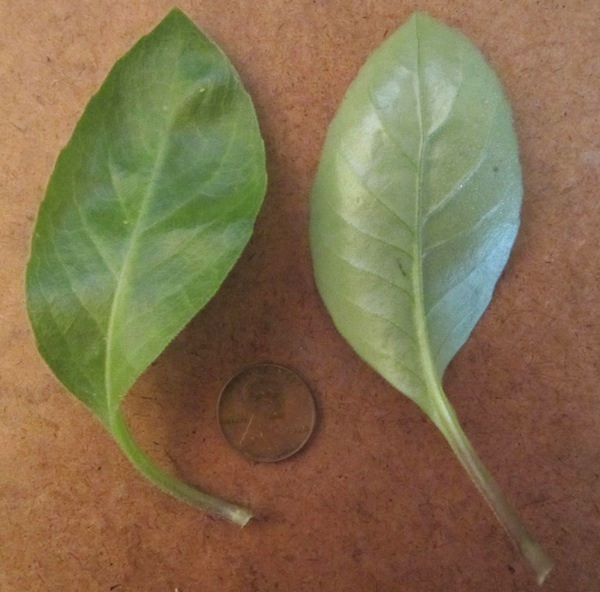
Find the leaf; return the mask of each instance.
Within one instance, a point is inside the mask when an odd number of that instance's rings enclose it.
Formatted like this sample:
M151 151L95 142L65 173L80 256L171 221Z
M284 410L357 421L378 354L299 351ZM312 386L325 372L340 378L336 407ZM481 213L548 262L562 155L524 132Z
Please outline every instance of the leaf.
M124 396L145 369L218 289L249 239L266 189L264 148L252 102L227 57L182 12L175 10L116 63L97 94L90 100L67 146L60 154L38 214L27 272L27 301L29 315L40 352L59 380L97 415L139 469L166 490L239 522L247 521L250 513L206 496L164 474L142 454L128 432L119 407Z
M495 284L507 261L518 228L522 189L517 146L509 106L496 76L475 47L459 33L417 12L374 52L353 81L329 129L312 191L310 237L317 286L336 327L361 357L394 386L418 404L444 434L457 456L543 579L551 563L528 534L477 457L461 429L441 386L444 370L468 336L489 303Z

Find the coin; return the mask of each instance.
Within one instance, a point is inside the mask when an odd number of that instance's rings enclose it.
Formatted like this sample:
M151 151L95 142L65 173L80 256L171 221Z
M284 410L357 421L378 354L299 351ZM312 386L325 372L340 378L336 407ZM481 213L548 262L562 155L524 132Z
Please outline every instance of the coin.
M235 376L226 384L219 398L217 414L222 433L230 445L249 459L260 462L276 462L287 458L299 451L307 442L314 428L316 417L316 407L311 391L303 380L289 369L274 364L261 364L247 368Z

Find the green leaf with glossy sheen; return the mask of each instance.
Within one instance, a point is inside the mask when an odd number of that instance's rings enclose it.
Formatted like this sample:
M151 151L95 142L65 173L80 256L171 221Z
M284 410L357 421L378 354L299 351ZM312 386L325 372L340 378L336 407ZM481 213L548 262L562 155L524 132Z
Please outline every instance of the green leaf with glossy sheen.
M69 142L59 156L38 215L27 272L28 311L41 354L63 384L98 416L136 465L154 481L171 492L242 523L250 515L211 498L199 498L191 488L163 474L135 446L119 412L122 399L138 377L217 290L248 241L265 192L266 182L264 149L252 102L227 57L182 12L175 10L116 63L97 94L90 100Z
M467 338L490 301L495 284L506 263L518 229L522 189L517 146L509 106L497 78L478 50L461 34L417 12L370 57L350 87L330 127L313 188L311 210L311 243L317 287L339 331L363 358L394 386L415 401L443 432L451 446L543 579L550 563L519 522L469 444L441 387L444 369Z

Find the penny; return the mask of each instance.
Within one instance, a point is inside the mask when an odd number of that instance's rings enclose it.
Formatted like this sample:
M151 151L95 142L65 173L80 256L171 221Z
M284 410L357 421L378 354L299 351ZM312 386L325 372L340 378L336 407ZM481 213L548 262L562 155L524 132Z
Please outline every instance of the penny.
M311 391L303 380L289 369L274 364L262 364L247 368L232 378L226 385L220 395L218 405L218 419L223 435L231 446L249 459L259 462L275 462L288 458L300 450L307 442L314 428L316 417L316 407Z

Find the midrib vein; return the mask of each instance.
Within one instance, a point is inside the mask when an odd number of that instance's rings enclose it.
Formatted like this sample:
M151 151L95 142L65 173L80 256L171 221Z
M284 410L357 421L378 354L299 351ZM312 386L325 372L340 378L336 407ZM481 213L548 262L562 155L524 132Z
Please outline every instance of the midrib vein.
M168 119L165 126L164 133L157 151L153 169L140 205L136 219L133 225L132 230L114 292L107 328L105 356L105 392L108 416L111 421L116 410L112 408L113 399L112 384L113 375L112 356L113 343L115 328L115 324L122 301L123 295L130 273L132 262L137 251L138 241L143 229L143 224L151 199L154 194L159 175L163 168L169 143L169 131L172 126L172 118L177 108L173 107L169 111ZM172 91L172 79L169 84ZM171 97L167 101L173 104Z
M134 224L115 289L108 323L105 356L105 388L109 417L112 417L113 411L111 407L112 399L112 360L111 355L113 343L115 324L124 290L129 276L132 263L137 250L138 240L142 230L143 221L156 186L158 177L166 157L170 125L167 125L165 133L158 150L152 174L141 202L137 217Z
M417 77L417 114L420 132L420 137L417 166L415 193L416 198L415 219L415 235L413 266L413 290L414 304L413 313L423 377L426 390L424 403L429 403L439 388L438 381L433 362L425 314L422 261L423 245L423 184L426 135L424 127L424 103L422 81L421 46L419 36L419 17L418 13L415 17L415 44L416 50L415 61Z

